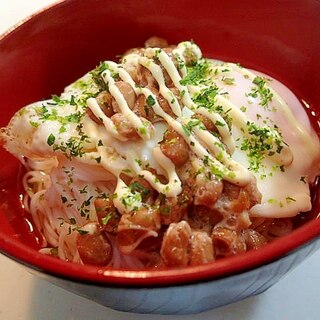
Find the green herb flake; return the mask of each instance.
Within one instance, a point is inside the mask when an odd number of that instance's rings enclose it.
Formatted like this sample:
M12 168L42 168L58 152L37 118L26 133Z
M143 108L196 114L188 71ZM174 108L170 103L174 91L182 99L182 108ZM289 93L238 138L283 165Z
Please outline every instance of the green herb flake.
M187 67L187 74L180 82L181 85L193 85L195 86L201 84L205 84L212 80L207 78L210 73L210 66L209 62L205 59L201 59L196 64Z
M152 106L155 105L156 101L152 95L148 95L147 99L146 97L146 102L148 106Z
M187 136L190 136L193 129L193 128L197 127L203 130L205 130L206 129L202 122L198 119L192 119L186 124L182 125L182 127L184 131Z
M287 198L286 196L286 201L287 203L296 202L296 199L289 196Z
M204 156L203 161L204 166L208 166L209 164L209 157L208 156Z
M147 130L145 126L141 127L139 127L138 130L139 134L144 135L148 134L147 133Z
M178 70L180 70L184 68L185 64L184 62L179 55L180 54L175 54L175 58L178 64L177 67Z
M215 105L215 99L218 93L219 89L216 85L212 85L208 87L204 89L203 89L192 98L192 100L196 103L198 107L203 107L207 109L213 109Z
M88 186L87 184L86 186L85 186L81 189L79 189L80 194L84 194L89 192L87 190Z
M216 126L220 126L221 127L225 126L225 123L221 122L217 120L215 123Z
M62 203L66 203L68 200L65 196L60 196Z
M29 122L31 126L34 126L32 127L37 128L40 124L37 122L32 121L30 120Z
M66 127L65 126L61 126L59 130L59 133L63 133L66 132Z
M94 197L92 196L90 196L90 197L82 202L81 206L76 209L81 213L79 214L83 217L86 217L88 220L90 211L88 207L90 206L92 198Z
M183 130L186 135L189 136L191 135L191 132L187 125L182 125Z
M300 179L300 181L306 184L307 182L306 181L306 177L305 176L301 176Z
M244 106L241 106L240 109L242 112L246 112L247 110L248 109Z
M150 190L149 189L145 187L137 181L135 181L129 185L131 192L137 192L141 194L143 196L141 197L146 197L150 194Z
M81 157L85 154L84 147L85 143L89 143L90 142L89 137L85 134L83 133L82 128L82 124L80 123L76 128L79 134L79 136L74 136L70 137L67 141L63 141L60 145L56 144L53 145L53 150L55 151L59 150L63 152L65 156L69 159L71 159L74 157Z
M272 198L271 198L266 201L270 204L277 204L278 201L276 199Z
M110 68L107 62L105 61L104 61L100 63L98 67L97 67L92 71L90 73L91 77L94 82L102 92L104 90L108 91L108 87L101 75L105 70L110 70Z
M142 165L142 161L140 159L136 159L134 160L138 165L140 168Z
M246 138L244 138L240 148L242 151L246 151L249 162L249 169L257 173L262 164L262 162L266 156L272 156L276 153L280 153L285 143L282 138L281 134L276 127L272 128L267 126L261 127L252 122L247 121L247 130L248 134ZM284 170L284 166L283 169L280 165L280 171Z
M55 139L56 139L54 135L52 133L48 136L47 140L47 144L50 146L51 146L55 143Z
M107 225L108 223L112 218L112 214L109 212L106 216L101 219L101 221L103 225Z
M263 106L264 108L268 110L268 105L271 101L273 97L273 94L270 89L266 85L266 79L258 76L253 79L252 83L256 85L256 87L251 89L251 92L246 95L255 98L260 97L260 101L259 105Z
M89 233L89 231L83 230L78 228L75 229L80 235L84 235Z
M142 201L142 195L139 193L130 193L125 196L121 198L121 201L123 205L127 208L129 208L133 206L134 204L138 202L138 203Z
M222 77L221 81L222 80L226 85L235 85L235 79L233 78L226 77Z
M70 101L70 105L74 105L73 106L77 105L75 99L74 95L71 95Z

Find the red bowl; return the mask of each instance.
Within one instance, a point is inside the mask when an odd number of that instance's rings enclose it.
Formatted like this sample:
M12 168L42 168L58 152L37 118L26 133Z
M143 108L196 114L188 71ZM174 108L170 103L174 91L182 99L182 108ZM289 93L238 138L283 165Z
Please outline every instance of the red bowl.
M174 43L192 38L202 49L204 56L241 63L241 65L267 73L286 84L308 107L307 111L316 131L320 136L320 60L318 56L320 49L320 1L303 2L295 0L289 2L273 1L264 2L250 1L201 1L195 6L193 1L188 0L181 3L170 1L143 1L72 0L61 2L32 17L0 39L0 86L1 94L0 127L5 126L16 110L27 104L45 98L62 91L64 87L94 67L102 60L113 59L128 48L141 46L148 37L158 35ZM262 249L201 266L176 270L156 271L130 271L104 270L100 268L69 263L38 253L39 244L37 231L32 228L27 214L22 210L19 196L21 188L18 182L19 163L1 147L0 152L0 251L63 287L117 309L141 312L174 313L196 312L231 302L262 291L270 286L280 277L320 246L319 185L314 186L312 211L299 217L299 227L290 234L267 245ZM179 309L175 295L165 303L157 296L165 291L182 293L188 303L186 309ZM238 293L234 297L229 294L221 294L221 288L228 286ZM254 275L261 279L245 284L243 280ZM266 276L262 272L266 266L275 272ZM195 289L202 292L196 299L190 295ZM139 299L147 300L148 306L138 304ZM115 302L119 294L123 297L121 301Z

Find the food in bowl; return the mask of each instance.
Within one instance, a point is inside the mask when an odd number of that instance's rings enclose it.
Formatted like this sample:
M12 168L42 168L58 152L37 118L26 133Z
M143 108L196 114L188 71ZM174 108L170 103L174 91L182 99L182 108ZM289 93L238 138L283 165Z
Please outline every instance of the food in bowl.
M87 264L129 269L169 268L203 264L225 257L260 248L270 241L293 231L292 217L311 209L310 185L319 173L320 150L318 137L313 130L299 101L290 90L276 80L237 64L205 59L196 43L187 41L171 47L164 39L154 37L146 41L145 47L128 50L118 62L106 61L67 87L61 95L26 106L16 113L6 128L2 128L1 137L4 147L21 161L26 170L22 178L25 194L23 202L24 208L31 213L35 225L44 237L42 253L53 255L65 260Z

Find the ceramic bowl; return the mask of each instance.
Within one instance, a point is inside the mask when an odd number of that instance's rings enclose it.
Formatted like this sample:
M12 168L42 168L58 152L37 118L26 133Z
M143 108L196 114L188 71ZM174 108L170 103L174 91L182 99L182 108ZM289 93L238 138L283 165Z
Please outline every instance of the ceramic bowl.
M72 0L61 2L31 17L0 38L0 89L1 95L0 126L5 126L15 111L27 104L60 92L67 85L98 64L102 60L113 59L128 48L141 46L148 37L156 35L166 38L172 43L192 39L201 47L205 56L240 63L245 66L267 73L286 84L309 107L307 111L318 135L320 119L320 61L318 57L320 50L320 3L316 1L301 2L297 0L289 1L196 1L147 1ZM19 195L22 189L18 182L19 172L19 163L1 147L0 154L0 251L37 274L51 282L114 309L143 313L178 314L199 312L236 301L263 292L320 246L319 187L313 189L313 209L310 213L299 216L298 227L291 234L273 242L261 249L201 266L176 270L158 271L128 271L106 270L96 267L69 263L38 253L39 244L37 231L32 228L27 214L22 210Z

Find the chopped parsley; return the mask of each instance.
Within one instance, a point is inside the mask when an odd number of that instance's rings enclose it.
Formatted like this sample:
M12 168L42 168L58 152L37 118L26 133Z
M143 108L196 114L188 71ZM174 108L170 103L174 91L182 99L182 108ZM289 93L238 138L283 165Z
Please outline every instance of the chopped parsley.
M177 69L180 70L184 68L185 64L184 62L179 55L180 54L175 54L175 58L177 62Z
M219 89L216 85L212 85L208 87L204 89L203 89L195 95L192 99L197 105L199 107L203 107L210 110L214 109L215 104L216 100L215 99L218 93Z
M182 125L182 127L184 131L187 136L190 136L193 128L198 126L201 129L205 130L205 128L201 121L198 119L192 119L186 124Z
M76 231L81 235L87 234L89 232L80 228L82 227L76 226L77 220L73 217L66 220L63 218L59 218L57 219L61 220L60 225L61 228L64 224L64 223L68 223L69 225L68 230L68 234L69 236L72 232Z
M132 193L138 192L139 193L142 195L142 199L143 198L147 197L150 193L150 191L149 189L145 187L137 181L135 181L129 185L129 187Z
M140 168L142 165L142 161L141 160L137 158L137 159L134 160L138 165Z
M76 129L78 131L79 135L80 136L74 136L70 137L67 141L62 141L60 145L59 144L55 144L55 139L51 138L50 137L50 142L53 147L54 152L58 150L62 151L65 156L69 159L71 159L75 157L81 157L85 154L84 147L85 143L90 143L90 141L89 136L83 133L82 128L82 124L79 124ZM97 159L96 160L98 163Z
M87 190L88 186L88 185L86 185L81 189L79 189L80 194L84 194L89 192Z
M300 179L300 181L306 184L306 177L305 176L301 176Z
M58 109L56 108L50 108L50 111L46 105L43 105L34 109L42 122L49 121L58 121L61 125L61 127L59 131L61 133L66 131L66 130L65 126L70 123L80 123L80 121L84 114L83 112L79 111L70 114L66 116L60 116L58 113ZM33 123L29 123L34 126L37 123L31 122ZM67 101L68 105L71 102ZM39 124L36 125L37 127Z
M95 84L98 86L101 91L105 91L103 90L109 91L108 86L105 82L101 75L105 70L110 70L112 76L115 80L119 78L119 75L111 72L109 65L106 61L102 61L94 70L93 69L90 73Z
M74 218L69 218L69 223L73 225L77 224L76 223L76 219Z
M287 203L296 202L296 199L289 196L287 198L286 196L286 201Z
M278 199L271 198L267 200L268 203L273 205L277 205L281 208L285 207L284 206L284 202L283 201L279 201ZM288 204L296 201L296 199L289 196L285 198L285 203L287 203Z
M152 106L155 105L156 102L153 96L152 95L148 95L147 99L146 97L146 102L148 106Z
M248 109L244 106L241 106L240 109L242 112L246 112L247 110Z
M51 98L55 105L57 105L61 106L69 104L70 102L69 100L63 99L57 95L52 95L52 98Z
M248 131L248 137L244 139L240 148L242 150L247 152L249 163L249 169L255 172L257 172L262 164L263 159L267 156L272 156L276 153L280 153L283 148L285 144L279 131L278 127L274 126L273 128L267 126L261 127L252 122L247 121Z
M83 230L79 228L74 228L73 232L74 231L77 231L80 235L84 235L89 233L89 231Z
M260 101L259 105L264 106L262 107L267 108L268 105L271 101L273 97L273 93L271 92L270 88L266 87L266 79L258 76L253 79L252 83L256 85L256 87L252 88L251 92L246 95L255 98L259 97Z
M220 126L221 127L225 126L225 123L222 122L217 120L216 122L215 120L215 126Z
M147 130L145 126L141 126L143 127L139 127L138 130L139 134L144 135L148 134L147 133Z
M187 74L184 78L180 80L180 84L183 85L194 85L194 86L202 84L207 84L207 83L212 80L207 79L207 78L211 71L209 62L205 59L202 59L192 66L188 66L187 69Z
M53 135L52 133L48 136L47 140L47 144L50 146L51 146L55 143L55 139L56 139L55 135Z
M235 80L234 78L226 77L222 77L221 81L222 79L222 83L223 82L227 85L235 85Z
M227 172L220 167L215 164L209 157L210 156L206 156L202 159L205 169L206 167L206 170L201 172L206 172L206 178L207 176L208 180L212 180L212 176L219 180L223 179L226 176Z
M31 126L34 126L32 127L37 128L40 124L37 122L32 121L30 120L29 122Z
M64 171L64 172L67 176L68 177L67 184L67 185L71 185L73 182L73 177L75 168L73 167L69 168L71 169L69 170L65 167L63 167Z
M74 95L71 95L70 101L70 105L73 105L74 106L78 104L76 103Z
M96 156L95 161L98 163L102 162L101 161L101 156L97 157Z
M62 142L60 145L54 144L53 146L53 150L55 151L59 150L63 152L68 159L71 159L75 157L81 157L86 153L83 149L84 145L84 142L89 142L88 137L89 136L84 135L80 137L70 137L66 142Z
M65 196L60 196L62 203L66 203L68 200Z
M273 198L271 198L266 201L270 204L276 204L277 202L277 200Z
M101 221L103 225L107 225L108 223L112 218L112 213L110 212L106 214L106 216L101 219Z
M139 203L140 205L142 201L142 197L140 193L134 192L136 193L128 193L124 196L121 199L122 204L126 207L124 208L130 208L135 207L132 209L136 209L139 207L135 206Z
M77 208L80 213L81 216L87 218L85 219L89 219L89 217L91 201L93 197L94 196L90 196L90 197L82 202L81 206Z

